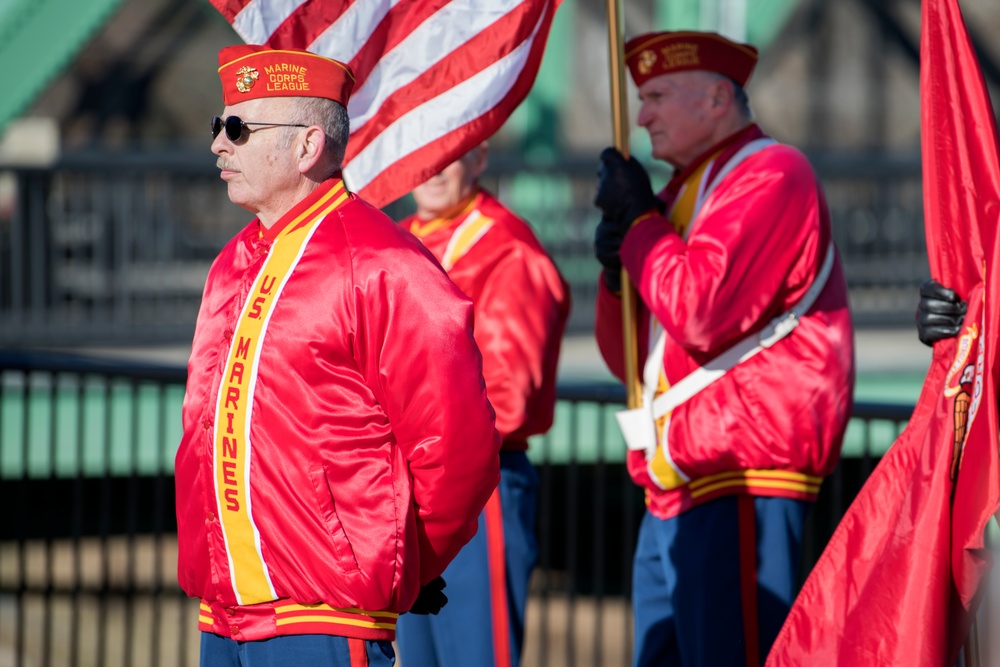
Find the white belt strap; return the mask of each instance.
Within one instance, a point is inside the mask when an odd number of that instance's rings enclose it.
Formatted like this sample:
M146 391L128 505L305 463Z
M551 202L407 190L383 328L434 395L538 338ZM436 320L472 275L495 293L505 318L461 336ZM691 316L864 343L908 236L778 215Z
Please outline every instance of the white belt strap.
M653 401L652 412L655 420L667 414L697 394L738 364L747 360L786 337L799 325L801 319L813 305L826 285L834 264L835 253L832 241L828 247L822 267L808 290L794 307L774 319L757 334L745 338L718 356L685 377Z
M654 398L663 364L663 356L665 344L665 335L660 335L650 349L644 369L642 405L634 409L620 411L615 415L629 449L652 451L656 446L655 419L653 415ZM712 169L711 164L706 168L699 187L691 222L686 229L685 238L690 232L705 202L712 193L719 182L733 169L750 156L776 143L772 138L763 137L747 143L733 155L713 177L709 179Z
M641 404L638 408L616 411L616 417L628 449L643 450L650 450L655 447L657 441L655 423L652 413L653 400L659 383L659 376L664 363L665 335L661 334L651 346L644 366Z
M829 245L821 268L810 287L794 307L772 320L759 333L747 337L670 387L667 391L654 399L658 377L651 375L662 367L665 342L665 334L661 334L647 360L644 374L643 403L641 407L618 412L616 416L628 448L632 450L649 450L656 447L655 421L668 414L720 378L737 365L747 360L791 334L814 304L826 285L835 261L835 250L832 240Z
M747 158L770 145L777 143L774 139L767 137L762 137L748 143L739 149L720 169L709 182L706 178L711 171L711 165L705 172L705 176L700 185L692 219L692 224L688 226L689 230L708 197L722 180L727 175Z

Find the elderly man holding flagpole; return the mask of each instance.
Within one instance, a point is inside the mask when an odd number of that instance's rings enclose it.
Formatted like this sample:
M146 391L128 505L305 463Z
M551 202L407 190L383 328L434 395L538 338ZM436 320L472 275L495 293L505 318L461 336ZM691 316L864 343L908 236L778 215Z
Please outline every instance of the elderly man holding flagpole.
M757 49L713 33L659 32L638 36L625 44L625 60L642 100L637 122L649 132L654 157L674 166L674 178L657 197L641 164L614 148L602 152L595 203L603 214L595 239L595 253L603 266L595 331L606 363L621 378L630 371L623 357L622 293L634 282L639 298L637 356L642 365L642 395L620 419L629 448L628 467L634 481L646 490L647 512L642 524L634 562L635 665L761 665L793 601L804 520L822 479L835 467L850 411L854 374L853 335L843 271L832 241L829 216L819 182L804 155L769 138L753 121L744 88L757 61Z

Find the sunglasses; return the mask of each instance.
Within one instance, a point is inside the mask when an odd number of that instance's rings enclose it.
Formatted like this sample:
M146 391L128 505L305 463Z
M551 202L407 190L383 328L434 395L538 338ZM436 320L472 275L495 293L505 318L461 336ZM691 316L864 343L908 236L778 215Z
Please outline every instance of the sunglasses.
M212 120L212 135L214 140L224 128L227 136L230 141L237 142L243 135L245 130L251 132L248 126L255 125L273 127L309 127L308 125L264 122L247 122L236 116L230 116L224 119L218 116L214 116Z

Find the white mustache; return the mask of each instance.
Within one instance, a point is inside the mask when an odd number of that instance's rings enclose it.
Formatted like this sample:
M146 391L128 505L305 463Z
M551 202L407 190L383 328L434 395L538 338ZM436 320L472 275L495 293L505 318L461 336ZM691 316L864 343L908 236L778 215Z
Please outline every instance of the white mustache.
M233 171L237 171L233 165L221 157L217 159L216 165L218 169L222 170Z

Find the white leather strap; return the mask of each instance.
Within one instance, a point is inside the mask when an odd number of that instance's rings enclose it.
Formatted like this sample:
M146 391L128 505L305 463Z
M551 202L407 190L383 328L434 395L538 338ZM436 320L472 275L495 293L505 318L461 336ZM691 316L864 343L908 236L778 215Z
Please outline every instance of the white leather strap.
M654 399L663 363L665 336L662 332L652 345L644 367L642 404L636 408L617 412L616 417L629 450L646 450L647 458L651 458L657 444L655 421L688 400L723 375L734 366L788 335L798 324L799 318L807 312L825 285L833 264L834 250L832 241L822 267L813 284L795 307L772 321L759 334L747 338L683 379L659 397ZM700 183L691 223L687 229L687 233L693 228L706 201L723 178L750 156L776 143L772 138L761 138L750 142L737 151L710 180L711 166L707 168Z
M622 431L628 448L638 450L647 449L656 445L655 421L651 411L654 401L654 396L659 383L659 377L663 364L666 337L661 333L652 344L645 363L642 381L642 400L639 407L628 410L624 410L616 412L616 418Z
M762 137L748 143L740 149L726 162L710 182L707 177L711 170L711 166L707 169L699 187L699 191L692 217L692 223L688 229L692 226L707 199L726 175L747 158L759 151L777 142L773 139L768 137Z
M834 246L831 240L821 269L810 287L794 307L774 319L757 334L745 338L721 354L679 381L654 400L652 412L654 420L666 415L704 389L731 369L788 336L799 324L801 319L813 305L826 285L834 264L835 254Z

